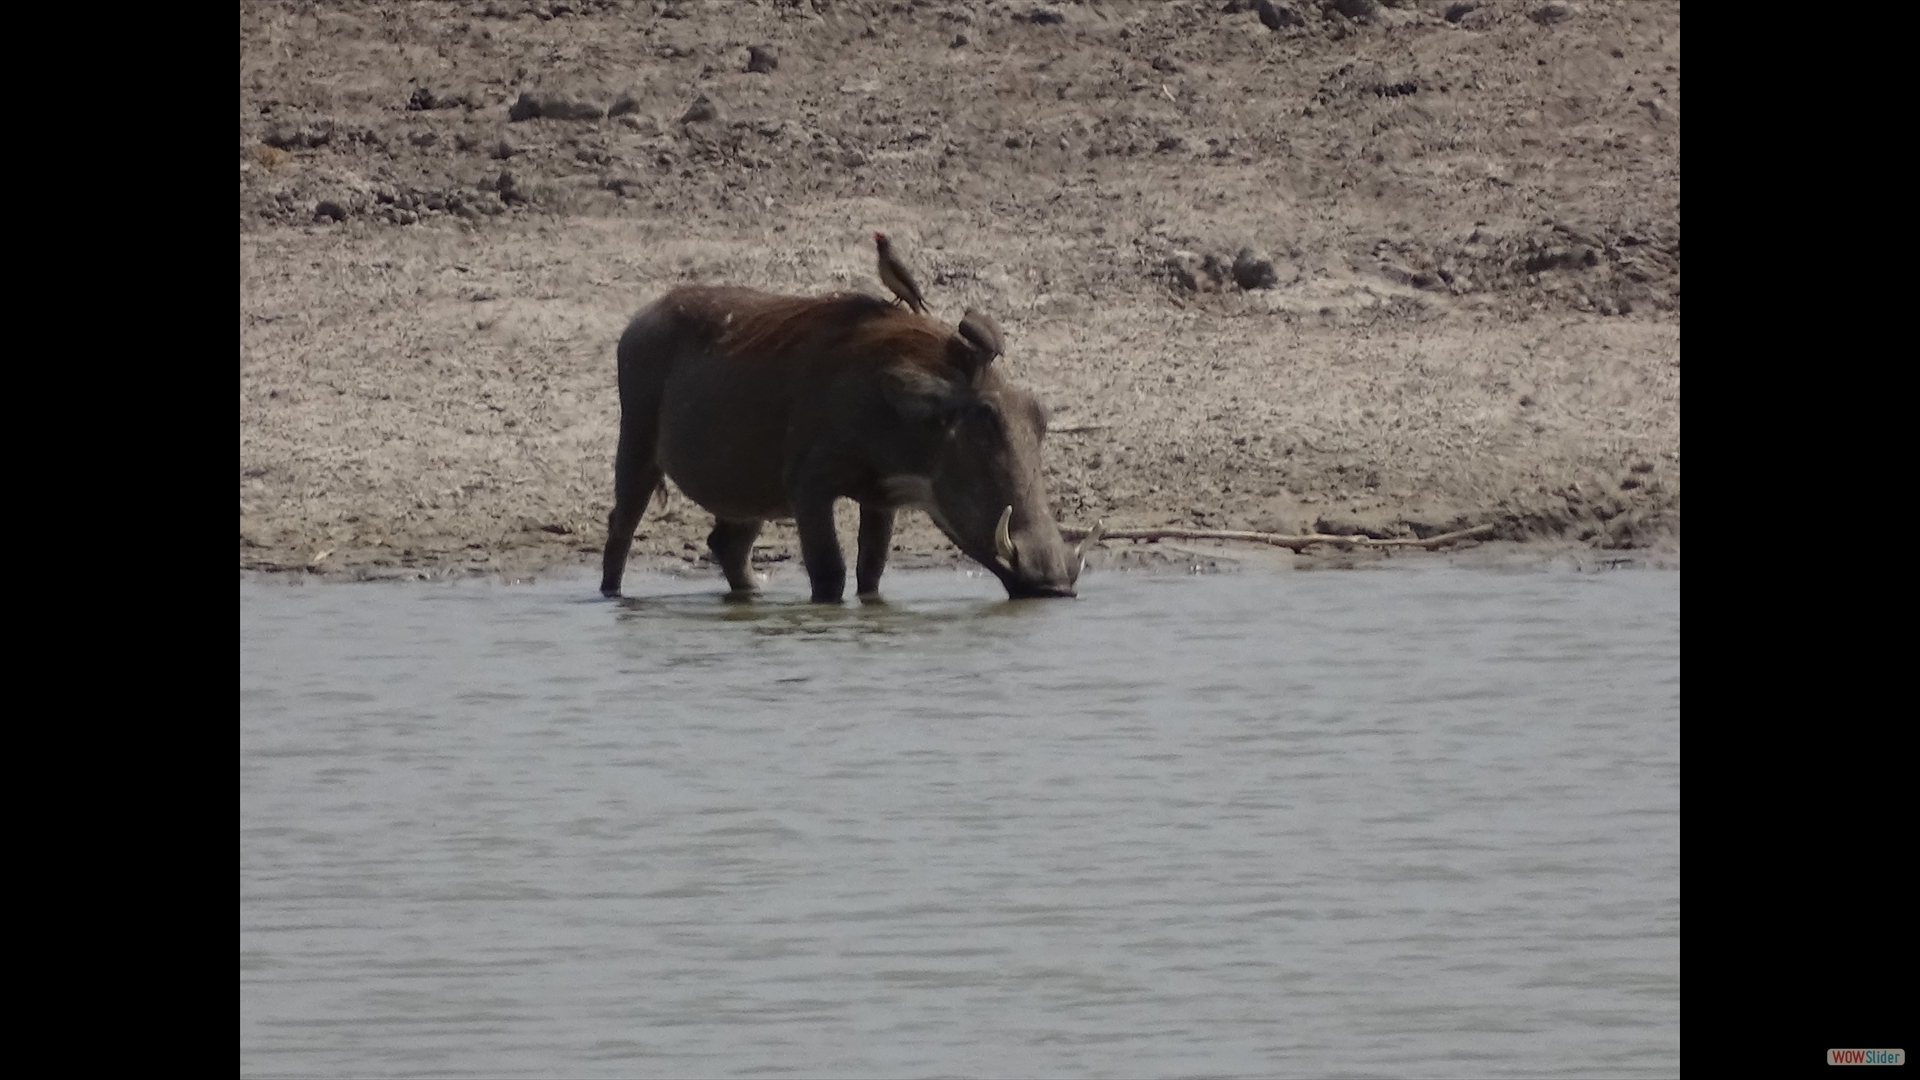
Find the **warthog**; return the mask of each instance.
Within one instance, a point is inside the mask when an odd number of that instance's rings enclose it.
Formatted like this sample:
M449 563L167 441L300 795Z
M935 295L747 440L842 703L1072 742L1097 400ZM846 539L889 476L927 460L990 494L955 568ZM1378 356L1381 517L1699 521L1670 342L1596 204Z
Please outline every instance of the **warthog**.
M755 588L749 553L765 519L794 519L815 602L840 602L847 575L832 516L836 498L851 498L860 505L856 578L862 599L877 597L898 508L920 506L962 551L997 575L1011 597L1072 597L1087 543L1069 548L1051 516L1042 478L1040 447L1047 420L1034 396L1008 383L992 364L1002 347L992 321L970 311L957 329L858 293L798 299L733 288L685 287L673 291L635 315L616 351L622 420L601 592L617 597L635 530L663 474L717 519L708 544L734 592Z

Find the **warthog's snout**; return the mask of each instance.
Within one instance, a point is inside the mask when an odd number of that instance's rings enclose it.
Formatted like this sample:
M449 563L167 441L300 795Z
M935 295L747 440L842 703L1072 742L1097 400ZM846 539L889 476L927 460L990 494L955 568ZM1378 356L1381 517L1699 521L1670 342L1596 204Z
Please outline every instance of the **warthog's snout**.
M1104 526L1096 527L1082 543L1069 547L1061 541L1055 528L1048 520L1044 529L1027 532L1025 541L1016 542L1010 530L1013 508L1010 504L1000 514L994 530L994 557L992 565L1013 599L1040 598L1075 598L1077 594L1074 587L1084 563L1083 557L1100 538Z

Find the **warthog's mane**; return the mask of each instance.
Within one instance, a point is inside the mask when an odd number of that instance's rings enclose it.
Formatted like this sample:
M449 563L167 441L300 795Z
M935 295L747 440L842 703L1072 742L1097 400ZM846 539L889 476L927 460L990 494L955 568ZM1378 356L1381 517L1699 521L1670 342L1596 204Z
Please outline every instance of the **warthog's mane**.
M882 353L894 358L938 364L951 330L936 322L862 293L836 293L815 297L768 296L753 305L731 305L721 317L726 322L721 342L736 355L774 357L807 343L819 346L835 346L857 353Z

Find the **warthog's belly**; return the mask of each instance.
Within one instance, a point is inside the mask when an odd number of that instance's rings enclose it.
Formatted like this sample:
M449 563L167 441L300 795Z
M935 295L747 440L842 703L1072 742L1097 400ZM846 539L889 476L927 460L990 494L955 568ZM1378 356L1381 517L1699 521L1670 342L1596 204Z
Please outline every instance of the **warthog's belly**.
M782 463L778 443L735 431L728 426L690 423L664 425L656 461L684 495L718 517L730 519L784 519L792 516L782 481Z

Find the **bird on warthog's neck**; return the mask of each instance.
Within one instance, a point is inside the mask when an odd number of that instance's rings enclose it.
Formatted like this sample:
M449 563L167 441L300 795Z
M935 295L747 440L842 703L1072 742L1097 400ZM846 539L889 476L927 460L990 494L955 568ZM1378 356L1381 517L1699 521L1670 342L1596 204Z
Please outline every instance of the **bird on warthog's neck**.
M878 274L883 284L902 302L915 312L923 315L927 313L927 307L912 275L894 254L888 236L876 231L874 235L878 257Z

